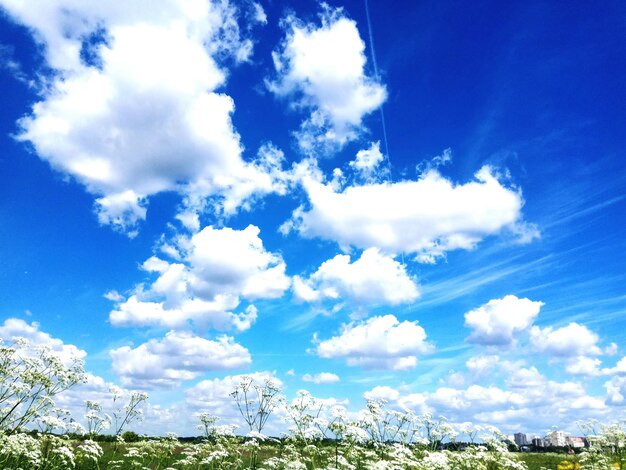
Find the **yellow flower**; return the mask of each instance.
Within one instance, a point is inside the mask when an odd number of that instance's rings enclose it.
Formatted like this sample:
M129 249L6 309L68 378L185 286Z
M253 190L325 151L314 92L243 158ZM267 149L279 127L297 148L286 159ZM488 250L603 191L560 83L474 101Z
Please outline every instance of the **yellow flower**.
M557 469L558 470L580 470L580 465L577 463L569 461L563 461L558 464Z

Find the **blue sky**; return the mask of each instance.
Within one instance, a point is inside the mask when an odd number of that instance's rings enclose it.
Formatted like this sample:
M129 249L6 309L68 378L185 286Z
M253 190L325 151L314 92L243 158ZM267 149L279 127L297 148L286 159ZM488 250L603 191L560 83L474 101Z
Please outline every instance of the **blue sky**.
M371 0L369 30L365 3L169 1L95 5L69 0L38 2L0 1L0 82L3 93L0 136L0 337L23 336L84 357L91 382L63 400L71 408L90 396L105 396L110 384L150 392L146 431L193 433L193 413L209 411L236 419L226 393L241 373L279 379L289 397L302 389L357 410L368 396L388 399L391 405L445 416L452 421L495 424L508 432L540 432L555 425L576 433L575 419L623 417L626 403L625 272L626 95L622 82L626 71L625 6L620 2L552 4L545 2L406 2L393 8Z

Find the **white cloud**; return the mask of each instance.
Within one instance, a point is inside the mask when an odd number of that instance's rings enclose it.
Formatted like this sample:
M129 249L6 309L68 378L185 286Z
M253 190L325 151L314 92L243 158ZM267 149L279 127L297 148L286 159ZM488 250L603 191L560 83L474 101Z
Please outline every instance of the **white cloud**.
M433 416L445 416L450 424L470 422L476 425L496 425L506 432L539 432L556 424L565 430L576 431L576 422L581 419L595 418L606 421L614 411L605 404L605 397L588 394L582 383L573 381L558 382L542 375L536 367L515 367L513 363L497 360L495 356L482 356L470 361L472 374L478 369L491 372L496 366L506 374L504 386L498 385L500 378L493 374L483 376L478 384L470 384L466 386L441 386L430 392L415 393L411 391L412 386L394 387L380 385L365 393L364 398L386 399L390 409L408 409L420 414L429 413ZM617 406L623 402L623 393L626 389L621 382L614 380L605 385Z
M509 346L513 344L517 335L530 327L542 308L543 302L532 301L526 298L520 299L513 295L508 295L500 299L493 299L480 307L465 313L465 326L473 330L467 341L486 345Z
M605 369L602 371L606 374L615 374L626 375L626 357L622 357L617 363L615 367L609 369Z
M393 314L371 318L362 322L343 325L340 335L320 342L315 349L318 356L325 358L346 358L347 364L353 366L360 366L372 369L385 369L402 370L416 367L417 361L417 355L430 352L433 348L426 340L426 334L423 328L415 322L404 321L400 323Z
M448 148L443 151L441 155L436 156L430 159L423 160L418 164L416 166L416 171L420 174L426 174L431 171L439 168L449 164L452 160L452 152L450 148Z
M359 150L356 155L356 159L350 162L349 161L349 166L358 172L361 176L367 180L371 179L377 168L384 159L383 155L380 150L380 141L372 142L370 148Z
M456 389L445 387L439 388L429 396L428 403L432 406L436 406L450 410L465 410L475 407L476 411L481 410L496 409L503 406L514 404L518 405L523 400L522 396L514 392L503 390L494 386L488 386L472 385L465 389Z
M617 344L613 342L604 348L604 354L608 356L612 356L616 354L618 354L617 353L619 349Z
M573 322L564 327L556 329L551 327L541 328L536 326L530 329L530 337L531 343L537 351L553 356L562 357L571 357L578 356L597 355L601 354L601 350L597 345L599 338L597 334L593 332L583 325Z
M473 376L480 377L491 372L494 369L501 363L499 355L481 355L479 356L470 357L466 362L466 366L468 370Z
M244 312L235 314L229 311L240 306L240 296L249 300L280 297L290 284L290 280L285 274L286 265L279 255L266 251L260 238L258 227L251 225L241 231L228 228L217 229L209 226L190 237L180 237L177 241L177 248L184 258L179 262L169 262L153 256L143 264L143 270L157 274L156 280L146 288L142 285L137 286L134 293L124 300L117 303L116 308L110 314L110 321L114 326L145 325L158 325L170 328L185 328L189 320L201 326L225 330L234 328L239 331L247 330L257 317L257 309L250 304Z
M581 384L576 382L558 382L549 380L532 368L525 369L509 385L509 389L503 388L493 385L471 385L465 388L440 387L433 392L420 395L421 400L417 400L415 408L428 410L435 415L443 415L452 422L464 422L469 421L476 425L496 425L506 432L517 432L521 429L528 432L557 425L564 429L577 430L576 423L581 417L607 419L609 410L605 404L603 397L590 396ZM401 394L397 400L397 404L405 404ZM525 377L530 382L524 382Z
M622 406L626 405L626 377L613 377L603 385L606 389L607 393L607 403L611 405L618 406Z
M577 375L594 376L608 376L617 375L622 376L626 375L626 357L622 357L615 365L614 367L607 367L600 369L602 362L599 358L592 358L585 356L577 356L567 359L567 365L566 369L569 373ZM603 352L608 355L606 351L606 347ZM609 347L609 351L613 348Z
M162 340L153 339L135 348L124 346L110 351L114 372L120 376L121 383L126 386L142 388L169 388L177 386L182 382L194 379L209 371L244 368L251 363L251 358L247 349L233 341L233 337L223 336L219 337L215 340L210 340L185 332L169 331Z
M506 381L506 385L514 389L518 389L535 388L543 386L546 382L546 378L540 373L536 367L530 367L528 368L521 368L512 372Z
M414 253L421 262L433 262L448 251L458 249L472 250L485 236L496 234L505 228L511 228L520 223L523 202L519 191L502 186L492 168L486 166L476 173L476 180L463 184L453 184L433 169L416 181L350 186L342 192L336 192L331 185L325 184L315 178L303 176L301 181L310 201L310 209L306 210L302 206L295 210L291 218L283 227L283 232L295 229L305 237L320 237L336 241L347 250L350 245L363 249L377 247L388 253Z
M364 52L365 47L354 21L347 18L341 10L333 10L327 7L321 15L321 27L311 23L306 24L291 15L283 21L287 35L280 49L274 52L273 57L278 79L268 83L268 88L279 97L293 97L295 108L303 108L310 111L309 117L304 121L298 134L299 146L306 152L337 149L360 134L363 117L376 109L383 103L387 96L385 88L366 75L364 69L366 58Z
M21 319L15 318L7 318L0 327L0 339L9 343L15 338L22 338L26 339L31 347L47 347L53 352L65 363L71 363L75 359L84 359L87 353L74 345L70 344L66 344L60 339L53 337L49 334L40 330L40 324L36 322L28 323Z
M568 360L566 367L566 372L573 375L595 376L602 374L599 368L601 364L601 360L596 358L592 358L584 356L577 356Z
M217 90L226 82L226 72L217 61L229 58L237 62L249 60L252 49L252 40L243 36L238 23L245 17L254 23L260 20L259 12L247 16L228 2L170 0L159 4L138 0L129 3L61 1L38 2L37 6L9 0L1 2L14 20L32 29L37 40L42 43L47 63L59 73L46 78L41 100L33 106L31 113L20 120L18 139L32 143L38 155L55 169L74 178L96 197L96 212L101 223L111 224L132 236L136 234L137 223L145 218L149 196L165 191L176 191L184 196L187 204L199 204L206 196L219 195L215 202L225 213L232 213L256 193L279 191L283 184L276 181L277 173L264 171L257 163L244 163L239 136L232 125L233 99ZM86 49L92 57L90 61L85 60Z
M358 259L351 263L349 255L338 255L331 259L326 261L307 279L294 276L294 294L302 300L311 301L326 299L342 299L349 297L359 302L396 305L415 301L420 296L415 280L407 274L406 267L391 257L383 255L376 248L371 248L364 251Z
M398 399L400 395L399 391L391 387L387 386L375 386L372 390L366 391L363 395L364 398L368 400L384 400L388 402L392 402Z
M322 384L335 383L340 381L340 377L336 374L327 372L323 372L314 375L308 374L304 374L301 379L305 382L311 382L317 384Z

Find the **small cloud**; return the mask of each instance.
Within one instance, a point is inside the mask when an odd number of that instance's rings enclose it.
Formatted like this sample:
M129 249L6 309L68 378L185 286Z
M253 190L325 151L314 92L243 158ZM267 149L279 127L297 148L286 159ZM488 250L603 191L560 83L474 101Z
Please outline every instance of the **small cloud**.
M380 150L380 141L372 142L370 148L359 150L356 155L356 159L349 162L349 166L361 175L365 180L370 180L375 173L379 166L383 162L384 157Z
M416 166L416 170L419 176L420 175L428 174L427 173L432 170L436 170L439 168L448 164L452 161L452 152L450 148L446 148L442 154L435 157L429 160L424 160L417 165Z
M604 348L604 354L608 356L613 356L617 354L618 350L619 349L617 344L613 342L611 344Z
M125 299L124 298L120 293L115 290L112 290L107 292L102 296L105 298L113 302L120 302Z
M335 383L340 381L340 377L333 373L325 372L321 372L321 373L313 375L307 373L302 376L302 380L306 382L312 382L310 383L320 384Z

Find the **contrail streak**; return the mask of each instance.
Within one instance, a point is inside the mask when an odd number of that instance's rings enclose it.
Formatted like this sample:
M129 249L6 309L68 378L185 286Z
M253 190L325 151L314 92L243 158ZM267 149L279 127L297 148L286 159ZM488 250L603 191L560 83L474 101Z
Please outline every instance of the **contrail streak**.
M371 55L374 71L375 78L378 83L380 82L374 44L373 32L372 27L369 8L369 4L368 0L364 0L365 6L367 23L371 53ZM383 104L380 104L380 111L383 135L385 155L389 172L388 178L392 180L391 169L391 165L389 149L386 126L386 123Z

